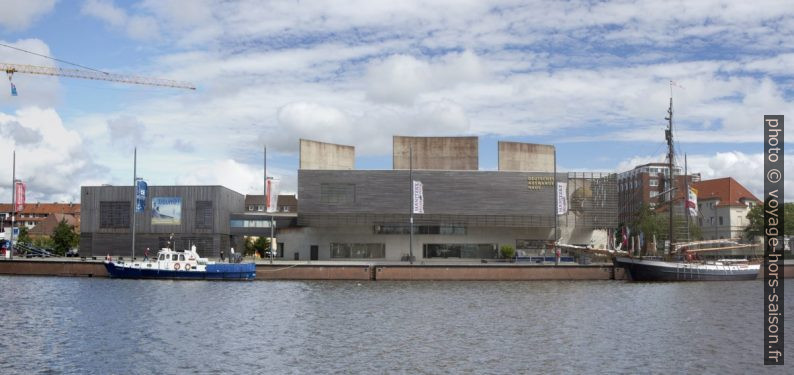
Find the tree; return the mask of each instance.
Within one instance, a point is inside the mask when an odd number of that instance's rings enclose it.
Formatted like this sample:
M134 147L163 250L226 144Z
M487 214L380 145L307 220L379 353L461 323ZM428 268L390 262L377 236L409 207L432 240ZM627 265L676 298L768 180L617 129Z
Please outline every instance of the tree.
M67 251L76 246L79 242L79 235L75 232L74 227L68 224L65 219L62 219L55 228L51 237L53 242L54 252L61 256L65 255Z
M658 237L667 231L667 223L662 221L662 219L650 206L643 204L638 211L636 216L630 227L634 230L638 230L642 232L646 239L650 239L655 236Z
M515 249L510 245L502 245L500 249L501 256L506 259L512 259L515 255Z
M245 255L252 255L256 252L263 256L264 256L266 249L269 249L269 239L263 236L260 236L253 240L253 237L247 237L245 244Z
M784 203L784 235L794 235L794 203Z
M17 237L17 242L22 243L30 243L32 242L30 237L28 228L26 226L22 226L19 230L19 233Z
M746 216L750 224L744 230L746 239L751 240L757 236L762 236L764 232L764 214L762 205L754 205L750 210Z

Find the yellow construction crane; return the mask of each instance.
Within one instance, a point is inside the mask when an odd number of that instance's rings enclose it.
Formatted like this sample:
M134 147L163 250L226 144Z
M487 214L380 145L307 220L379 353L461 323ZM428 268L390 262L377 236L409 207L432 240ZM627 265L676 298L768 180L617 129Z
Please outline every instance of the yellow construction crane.
M125 75L108 73L96 70L70 69L55 67L48 67L29 65L2 63L0 61L0 71L4 71L7 73L11 87L12 96L17 96L17 91L15 85L11 82L13 74L18 73L57 76L75 78L108 81L133 84L179 88L195 90L195 86L191 83L172 80Z

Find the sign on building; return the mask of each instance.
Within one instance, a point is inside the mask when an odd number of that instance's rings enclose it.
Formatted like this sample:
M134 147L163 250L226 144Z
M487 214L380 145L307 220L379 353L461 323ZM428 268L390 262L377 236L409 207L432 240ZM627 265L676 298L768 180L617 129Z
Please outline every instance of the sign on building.
M152 197L152 216L151 223L154 225L181 225L181 197Z

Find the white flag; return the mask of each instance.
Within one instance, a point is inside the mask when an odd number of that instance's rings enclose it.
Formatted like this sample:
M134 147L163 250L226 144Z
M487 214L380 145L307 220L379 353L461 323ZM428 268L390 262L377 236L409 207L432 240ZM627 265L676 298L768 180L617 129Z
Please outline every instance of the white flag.
M687 197L686 205L689 211L690 216L697 216L697 197L698 191L694 187L690 187L688 194L688 199Z
M423 190L423 184L419 181L413 181L413 213L420 214L424 214Z
M567 183L559 182L557 184L557 215L561 215L566 214L568 210L567 197Z
M265 199L266 201L266 212L278 212L277 206L278 202L278 186L279 180L274 178L267 178L266 195Z

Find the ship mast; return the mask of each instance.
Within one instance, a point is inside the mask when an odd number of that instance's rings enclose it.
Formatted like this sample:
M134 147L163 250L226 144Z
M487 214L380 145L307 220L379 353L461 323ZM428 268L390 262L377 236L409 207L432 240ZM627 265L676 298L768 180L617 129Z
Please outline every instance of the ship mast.
M668 110L668 116L664 119L668 121L668 127L665 131L666 140L668 145L669 179L670 184L669 187L669 219L668 236L670 253L672 253L674 240L673 223L673 201L675 188L674 187L674 155L673 136L672 132L673 126L673 109L672 86L672 81L670 81L670 102Z

